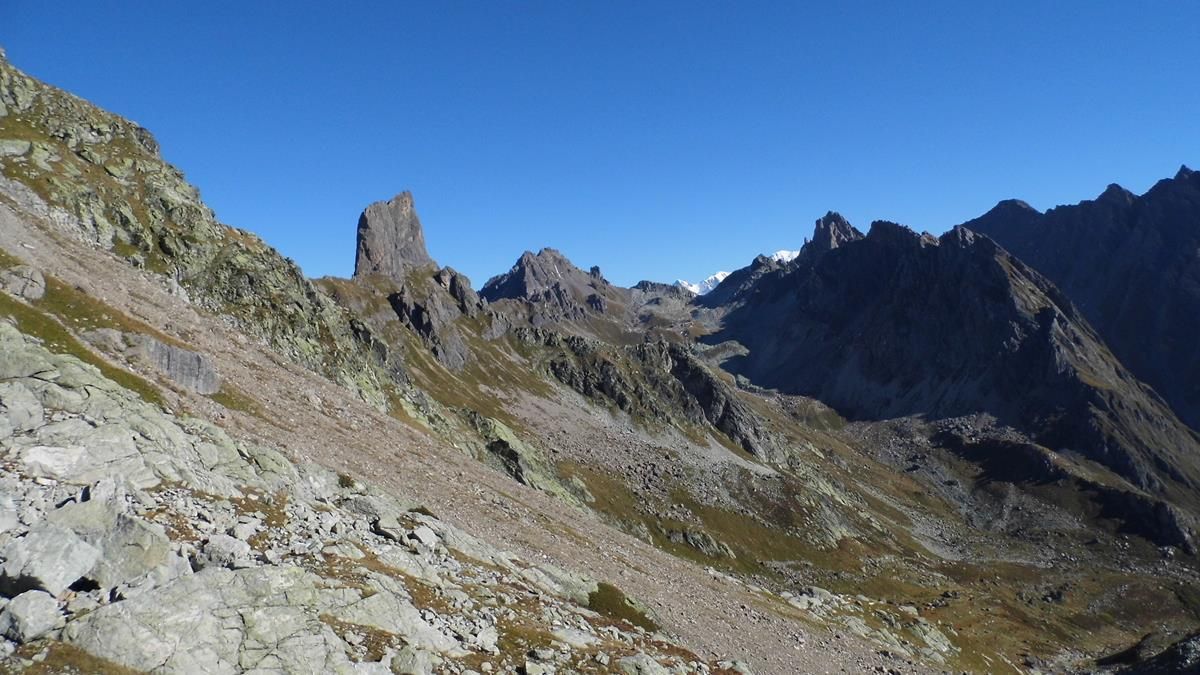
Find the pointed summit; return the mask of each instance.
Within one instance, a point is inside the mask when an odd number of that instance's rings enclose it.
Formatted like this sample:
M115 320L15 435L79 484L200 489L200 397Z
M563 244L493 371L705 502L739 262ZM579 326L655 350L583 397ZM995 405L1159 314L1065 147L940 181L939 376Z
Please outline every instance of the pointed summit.
M826 215L815 221L814 233L811 241L804 247L816 252L826 252L847 243L858 240L863 238L863 234L852 226L848 221L837 212L829 211Z
M426 249L422 227L415 209L411 192L405 191L390 200L376 202L367 207L360 216L357 229L357 249L354 276L358 277L369 274L380 274L402 283L408 271L435 264Z
M1185 164L1182 164L1175 177L1176 180L1186 180L1192 178L1196 172L1191 169Z
M1135 194L1115 183L1108 185L1102 194L1097 197L1096 201L1122 206L1131 204L1136 198Z
M479 294L490 301L508 298L532 298L557 285L580 290L594 284L608 284L601 275L598 267L594 267L591 273L581 270L559 251L552 248L543 248L536 254L526 250L508 272L488 280Z

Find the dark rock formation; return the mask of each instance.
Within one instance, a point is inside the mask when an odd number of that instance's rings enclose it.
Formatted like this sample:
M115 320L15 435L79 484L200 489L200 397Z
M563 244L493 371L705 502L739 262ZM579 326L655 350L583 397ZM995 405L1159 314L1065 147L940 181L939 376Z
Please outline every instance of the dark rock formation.
M367 207L359 217L357 232L357 249L354 276L359 277L369 274L383 275L399 283L403 283L408 272L435 264L426 249L421 223L416 213L411 193L405 191L387 201L376 202Z
M579 323L591 316L606 315L619 321L623 319L629 300L630 290L614 286L604 279L598 266L586 272L576 266L556 249L544 248L536 254L526 251L508 272L489 279L479 294L492 304L502 300L515 300L527 309L529 323L536 327L560 323Z
M696 426L709 426L721 432L738 447L750 454L769 460L777 458L778 444L774 435L731 386L701 362L686 347L661 341L620 348L578 336L562 337L554 333L524 329L520 334L523 339L562 349L562 354L550 361L549 370L556 379L589 398L608 401L636 420Z
M850 242L862 239L863 235L838 213L829 210L826 215L816 221L813 237L802 250L807 249L810 255L826 252Z
M474 290L468 277L449 267L444 267L434 275L434 280L447 291L457 304L458 308L461 313L472 317L477 316L483 307L483 302L479 296Z
M1096 199L1042 213L1017 200L1003 201L986 214L963 225L990 236L1065 292L1128 369L1162 395L1184 421L1200 429L1200 349L1196 348L1200 327L1200 174L1183 167L1173 179L1162 180L1140 197L1112 184Z
M726 361L726 367L760 385L817 398L850 417L879 419L916 414L939 418L986 412L1051 448L1075 451L1104 464L1142 489L1194 503L1200 480L1200 442L1157 397L1121 366L1062 293L1049 282L987 238L960 227L936 239L892 223L876 222L867 237L804 258L794 267L762 274L727 307L722 330L708 339L714 343L736 339L749 353Z

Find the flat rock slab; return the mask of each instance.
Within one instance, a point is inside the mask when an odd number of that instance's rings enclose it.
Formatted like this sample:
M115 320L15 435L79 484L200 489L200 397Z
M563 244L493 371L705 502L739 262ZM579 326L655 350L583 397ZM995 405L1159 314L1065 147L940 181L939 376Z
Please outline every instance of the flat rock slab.
M317 578L296 567L262 567L234 571L209 567L196 574L180 578L152 592L100 608L66 625L62 639L92 654L137 670L159 673L234 673L248 671L291 673L349 673L354 669L345 652L345 645L319 617Z

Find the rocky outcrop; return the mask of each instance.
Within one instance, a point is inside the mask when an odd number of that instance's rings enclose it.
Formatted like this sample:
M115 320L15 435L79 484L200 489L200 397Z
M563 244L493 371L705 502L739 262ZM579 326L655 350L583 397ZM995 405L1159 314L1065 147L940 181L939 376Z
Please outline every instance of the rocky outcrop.
M216 394L220 388L220 378L210 357L176 345L166 343L150 335L128 332L122 332L107 328L90 331L83 336L87 341L111 354L118 355L137 365L154 369L167 379L186 390L205 395Z
M987 412L1052 448L1077 451L1112 469L1141 488L1192 504L1200 481L1200 442L1161 402L1119 364L1063 294L1049 282L985 237L959 227L936 239L892 223L876 222L867 236L813 256L803 256L796 267L762 275L726 309L722 330L708 339L715 343L734 339L749 351L726 361L726 367L760 385L817 398L845 414L869 420L921 414L935 418Z
M863 235L838 213L831 211L816 221L814 233L811 239L806 245L808 251L807 255L818 255L829 251L848 243L862 239Z
M1162 180L1140 197L1112 184L1098 198L1070 206L1059 206L1042 214L1023 202L1008 199L964 226L988 235L1045 276L1066 293L1126 367L1162 395L1184 421L1200 430L1200 352L1194 348L1200 329L1200 174L1183 166L1174 178Z
M400 284L404 284L407 273L435 265L426 248L422 227L415 209L411 193L405 191L386 201L375 202L367 207L360 216L357 228L357 240L354 276L359 277L370 274L381 274Z
M765 422L741 399L734 388L706 366L684 346L661 341L628 347L617 347L579 336L564 337L552 332L524 329L518 332L520 339L562 350L547 364L551 375L584 396L611 404L637 421L652 427L667 424L683 428L710 427L722 433L739 448L752 455L768 460L779 459L779 443Z

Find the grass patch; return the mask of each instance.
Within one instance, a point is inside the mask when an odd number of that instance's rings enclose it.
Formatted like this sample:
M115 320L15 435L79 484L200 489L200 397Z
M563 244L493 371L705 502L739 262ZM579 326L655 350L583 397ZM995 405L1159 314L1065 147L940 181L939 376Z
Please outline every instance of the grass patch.
M14 655L20 659L31 659L45 649L45 658L40 661L34 661L28 668L22 665L19 671L28 675L88 675L96 673L102 673L114 675L136 675L140 672L93 655L73 645L57 641L39 641L21 646ZM18 672L16 668L11 669L7 666L0 666L0 672Z
M104 377L133 392L149 403L164 406L164 401L158 389L146 379L125 370L115 367L96 355L86 347L59 322L47 314L14 299L0 292L0 316L11 318L22 333L42 340L44 346L54 353L70 355L97 368Z
M363 640L356 646L364 651L363 662L379 662L388 651L397 648L403 644L403 640L398 636L386 631L370 626L342 621L328 614L320 614L318 618L323 623L330 627L338 636L344 640L351 634L357 634Z
M270 421L266 416L265 412L257 401L230 383L222 383L218 392L209 396L210 399L229 410L250 414L265 420Z
M6 269L18 266L23 263L21 260L1 249L0 250L0 269Z
M632 625L641 627L650 632L655 632L659 630L659 626L643 611L637 608L634 604L620 589L613 585L605 582L600 582L596 591L589 594L588 603L588 608L596 612L614 619L626 621Z
M142 322L127 315L96 298L54 277L46 276L46 292L44 297L34 303L38 308L53 314L76 331L84 331L107 328L124 332L139 333L149 335L162 342L186 349L188 345Z

